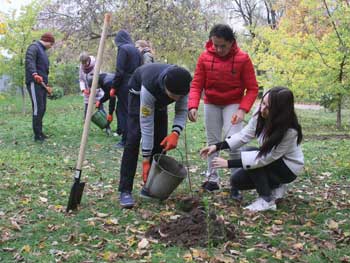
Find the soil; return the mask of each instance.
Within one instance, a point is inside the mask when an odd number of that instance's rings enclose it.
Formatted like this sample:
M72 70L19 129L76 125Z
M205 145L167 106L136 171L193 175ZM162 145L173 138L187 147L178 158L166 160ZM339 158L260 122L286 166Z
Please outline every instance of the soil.
M194 247L207 247L209 242L211 245L215 246L230 240L234 240L236 236L236 231L234 225L224 221L222 217L218 217L215 213L207 213L202 205L201 207L197 199L192 200L183 200L184 208L183 210L190 211L173 220L170 219L162 221L159 225L153 226L146 232L146 237L150 237L158 240L161 242L171 246Z

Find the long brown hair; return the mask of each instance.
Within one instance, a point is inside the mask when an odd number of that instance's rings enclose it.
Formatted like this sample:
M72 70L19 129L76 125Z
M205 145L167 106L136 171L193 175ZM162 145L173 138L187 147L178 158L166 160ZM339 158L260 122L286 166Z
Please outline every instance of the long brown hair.
M302 134L302 129L299 123L295 112L294 105L294 97L292 92L288 88L282 87L274 87L265 93L262 99L263 100L266 95L269 94L268 100L269 102L269 112L267 117L263 118L259 109L258 115L256 131L256 135L258 138L261 134L263 137L263 143L260 148L258 156L259 157L263 156L270 152L273 148L278 146L282 140L287 130L291 128L296 130L298 134L297 144L301 143L303 135Z

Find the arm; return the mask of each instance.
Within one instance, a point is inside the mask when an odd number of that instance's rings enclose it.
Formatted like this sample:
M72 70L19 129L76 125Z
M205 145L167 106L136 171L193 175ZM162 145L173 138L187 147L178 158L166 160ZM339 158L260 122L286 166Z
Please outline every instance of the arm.
M249 112L251 108L255 101L258 94L258 85L255 74L254 68L251 60L248 55L248 57L246 61L245 61L243 65L241 81L246 91L246 93L242 99L239 108L247 113Z
M36 61L38 50L36 45L32 44L28 49L26 53L25 62L27 70L29 70L31 76L32 75L37 74Z
M154 145L154 113L155 107L154 105L156 100L151 93L148 92L146 88L142 85L140 95L140 124L142 140L142 155L147 158L151 156Z
M181 100L176 101L175 106L175 114L172 129L172 131L176 131L179 135L185 126L187 117L187 110L188 96L185 96L180 99Z
M274 148L267 154L265 156L257 157L259 151L250 151L242 152L241 154L243 166L244 169L254 169L265 166L281 158L285 155L292 145L296 144L297 142L297 131L293 129L289 129L278 146Z
M188 109L190 110L194 108L194 109L198 109L199 104L203 88L204 88L206 76L204 65L202 61L202 56L200 56L197 63L193 79L191 83L188 102Z
M83 91L84 91L85 87L86 89L85 77L83 72L82 65L80 65L79 72L79 82L80 90Z
M231 150L235 150L246 144L255 138L255 134L257 121L257 117L258 116L254 115L253 116L245 127L239 132L227 138L226 141L228 144Z
M126 50L121 47L118 50L116 65L116 71L115 76L113 82L113 86L114 88L118 88L121 84L123 80L125 73L125 68L128 63L128 56Z

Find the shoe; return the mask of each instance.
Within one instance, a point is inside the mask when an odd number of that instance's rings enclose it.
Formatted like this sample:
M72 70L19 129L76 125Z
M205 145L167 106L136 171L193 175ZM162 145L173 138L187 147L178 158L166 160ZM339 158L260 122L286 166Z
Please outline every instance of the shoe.
M220 189L218 183L209 181L207 181L203 183L202 186L203 189L209 192L214 192L212 191L218 190Z
M35 136L34 139L35 142L42 143L46 140L45 139L43 136Z
M113 146L115 147L113 148L121 149L125 147L125 142L119 141L121 142L119 142Z
M134 204L134 200L131 193L127 192L122 192L120 195L120 206L123 208L131 208L133 207L135 203Z
M277 206L276 208L275 200L271 200L270 202L265 201L263 198L260 197L253 202L253 203L246 207L244 209L248 210L252 212L264 211L271 210L276 210Z
M106 135L109 136L112 134L111 129L110 128L106 128L105 131Z
M43 139L48 139L50 137L45 134L43 133L42 132L41 137L45 138Z
M232 187L230 193L230 198L234 200L239 201L239 202L242 201L243 197L240 193L238 189Z
M154 197L153 197L149 194L148 190L147 190L143 187L140 192L140 197L146 199L154 199Z
M287 191L287 185L285 184L281 184L280 186L272 190L271 193L273 200L277 200L283 198L285 194Z

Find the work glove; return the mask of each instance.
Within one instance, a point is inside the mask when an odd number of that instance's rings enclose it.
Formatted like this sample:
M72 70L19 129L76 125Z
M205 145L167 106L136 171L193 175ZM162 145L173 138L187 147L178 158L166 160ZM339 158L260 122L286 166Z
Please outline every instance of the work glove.
M52 87L48 86L46 86L46 89L49 96L51 96L53 92L53 91Z
M144 159L142 165L142 174L143 182L146 183L147 181L147 180L151 166L150 161L149 159Z
M97 108L99 108L101 104L100 101L96 101L95 106Z
M113 87L111 87L110 92L110 97L115 97L116 95L116 89Z
M164 148L165 151L168 151L177 147L177 146L179 135L178 133L174 131L169 135L165 137L162 141L160 145Z
M83 94L89 96L90 94L90 90L88 89L84 89L83 92Z
M36 83L41 84L43 81L43 77L39 75L36 73L32 75L34 76L33 77Z
M107 116L107 120L110 124L113 120L113 115L112 114L108 114Z

